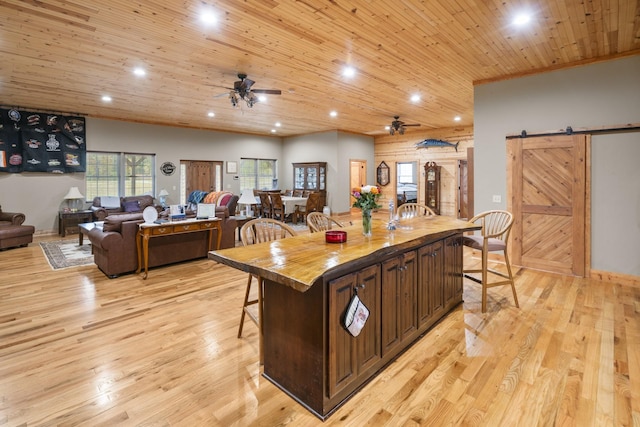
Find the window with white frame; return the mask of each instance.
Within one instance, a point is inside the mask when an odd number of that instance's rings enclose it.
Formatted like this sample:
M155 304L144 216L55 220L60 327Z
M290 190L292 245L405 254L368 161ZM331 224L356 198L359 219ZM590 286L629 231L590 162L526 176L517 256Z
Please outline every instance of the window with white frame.
M147 194L154 195L155 171L155 154L123 153L88 151L87 155L85 176L86 192L86 199L90 201L96 196L115 196L122 197Z
M277 160L271 159L241 158L240 162L239 175L241 191L256 189L265 190L275 189L277 186Z

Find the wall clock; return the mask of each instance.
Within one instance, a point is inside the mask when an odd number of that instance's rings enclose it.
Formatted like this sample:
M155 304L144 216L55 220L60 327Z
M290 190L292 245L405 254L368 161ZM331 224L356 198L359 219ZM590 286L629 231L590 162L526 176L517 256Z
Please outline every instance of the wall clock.
M172 162L165 162L161 165L160 169L163 174L168 176L172 175L175 171L176 167Z
M389 172L390 170L387 164L383 161L382 161L378 167L377 170L377 183L382 186L385 186L389 184Z

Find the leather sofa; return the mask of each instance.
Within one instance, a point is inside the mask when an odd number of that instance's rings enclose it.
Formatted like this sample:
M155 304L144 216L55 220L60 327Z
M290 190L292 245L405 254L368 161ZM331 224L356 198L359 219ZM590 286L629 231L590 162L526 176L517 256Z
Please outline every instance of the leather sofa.
M162 206L154 204L154 198L149 195L136 196L120 197L118 206L103 206L101 197L95 197L90 208L93 214L94 221L103 221L108 215L120 214L141 213L147 206L154 206L158 212L162 212Z
M35 231L35 227L30 225L22 225L25 220L25 215L21 213L7 212L3 212L0 206L0 249L4 249L22 246L26 246L33 241L33 235Z
M101 227L96 227L88 232L88 237L91 242L95 263L102 272L110 278L115 278L122 274L135 271L138 266L138 257L136 241L139 224L144 222L141 213L118 214L106 216ZM156 237L149 239L149 267L155 267L204 257L208 256L208 232L199 232L185 233ZM235 247L235 238L236 220L230 216L226 207L217 207L216 216L222 219L222 229L221 248ZM214 230L213 243L217 238L217 231Z

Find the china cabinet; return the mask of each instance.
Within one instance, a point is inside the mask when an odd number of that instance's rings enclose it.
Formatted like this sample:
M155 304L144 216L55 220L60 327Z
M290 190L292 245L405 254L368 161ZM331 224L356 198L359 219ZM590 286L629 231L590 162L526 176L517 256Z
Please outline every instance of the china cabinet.
M308 162L304 163L293 163L294 181L294 190L311 191L320 193L319 207L321 208L326 205L326 162Z

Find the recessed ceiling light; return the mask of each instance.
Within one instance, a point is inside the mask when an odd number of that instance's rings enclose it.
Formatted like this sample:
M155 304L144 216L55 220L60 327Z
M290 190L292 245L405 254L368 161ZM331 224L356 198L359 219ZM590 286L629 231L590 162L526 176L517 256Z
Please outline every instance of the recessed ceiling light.
M410 100L414 103L419 102L421 98L419 94L415 94L411 96Z
M390 126L388 124L386 127L385 125L385 130L388 131L390 130Z
M332 111L328 114L332 117L337 117L338 113L336 111Z
M461 117L459 116L455 116L454 119L454 121L459 122L457 121L461 121Z
M209 26L217 24L218 20L217 16L212 9L203 9L200 13L200 20L204 25Z
M271 129L271 133L276 133L276 129Z
M263 102L263 103L267 101L267 97L263 95L259 95L261 96L258 96L258 100L259 102Z
M522 26L528 24L531 20L531 14L527 13L518 13L513 20L513 24L517 26Z
M342 75L347 78L351 78L355 76L356 72L355 68L350 66L345 66L342 72Z
M141 77L146 75L146 71L142 68L140 67L136 67L133 71L133 72L136 76L140 76Z
M215 113L213 112L208 112L208 117L214 117L215 115Z
M112 98L108 95L103 95L101 99L102 99L103 102L111 102L112 100Z
M275 125L276 127L280 127L281 125L281 123L280 122L276 122Z

